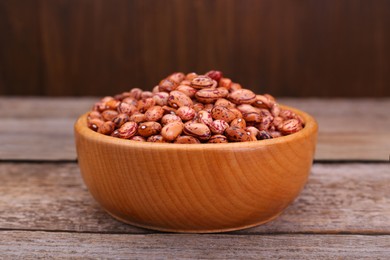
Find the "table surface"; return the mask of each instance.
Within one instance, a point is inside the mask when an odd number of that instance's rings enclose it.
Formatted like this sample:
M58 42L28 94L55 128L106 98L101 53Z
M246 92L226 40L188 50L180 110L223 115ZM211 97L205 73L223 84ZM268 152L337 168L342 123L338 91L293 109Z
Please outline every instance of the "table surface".
M390 259L390 99L300 99L282 98L279 103L293 106L312 114L318 121L320 129L316 155L309 180L303 191L293 204L288 207L280 217L270 223L244 230L218 234L183 234L163 233L139 228L118 222L105 213L91 197L82 181L77 163L73 135L73 124L78 116L89 110L97 98L10 98L2 97L0 104L0 256L7 258L70 258L244 258L293 258L306 259L329 258L360 258Z

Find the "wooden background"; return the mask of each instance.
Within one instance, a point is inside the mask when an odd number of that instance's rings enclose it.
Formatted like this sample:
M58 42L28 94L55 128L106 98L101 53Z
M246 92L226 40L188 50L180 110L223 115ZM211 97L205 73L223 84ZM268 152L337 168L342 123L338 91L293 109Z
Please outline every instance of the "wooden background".
M289 1L255 0L110 0L0 0L0 95L78 96L83 95L100 96L114 94L137 86L149 90L162 78L173 71L204 72L212 68L219 69L234 80L260 93L268 92L277 96L360 97L366 96L377 97L390 96L390 1L382 0L363 1L353 0L293 0Z

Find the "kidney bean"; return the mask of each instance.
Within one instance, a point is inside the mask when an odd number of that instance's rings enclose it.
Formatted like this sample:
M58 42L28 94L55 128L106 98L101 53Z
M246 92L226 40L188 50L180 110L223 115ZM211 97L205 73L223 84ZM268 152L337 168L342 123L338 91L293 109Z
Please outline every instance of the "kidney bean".
M169 94L166 92L158 92L154 94L153 97L154 100L156 105L160 106L164 106L168 104L168 102Z
M208 72L205 75L218 82L221 79L223 75L221 71L212 70Z
M178 84L175 82L169 79L163 79L159 84L159 91L162 92L170 92L176 89L176 88Z
M256 94L250 90L246 89L238 89L240 90L236 90L230 93L229 97L228 95L229 100L236 104L251 104L255 102L256 100Z
M206 126L210 126L213 121L213 119L210 113L204 110L200 110L202 111L199 111L197 116L196 121L199 123L205 124Z
M141 136L146 137L150 137L148 136L159 134L162 128L161 124L157 122L143 122L138 125L138 134Z
M163 116L164 115L164 111L162 107L160 106L151 106L145 113L145 120L148 121L159 121Z
M195 116L196 115L196 111L192 108L187 106L181 106L176 112L177 116L178 116L184 121L192 120Z
M192 98L194 97L197 91L196 89L188 85L184 85L183 84L179 85L176 89L176 91L179 91L183 93L189 97Z
M227 139L232 142L241 142L250 141L251 139L250 134L242 128L233 126L226 129L225 131Z
M161 123L164 125L174 122L182 122L181 118L175 114L167 114L163 116L161 120Z
M214 80L207 76L201 76L203 75L195 77L191 81L191 86L196 89L210 88L217 84L216 83Z
M168 104L172 107L177 109L178 108L182 106L190 106L190 108L193 104L193 102L190 97L179 91L171 91L168 100Z
M125 122L118 130L118 135L119 137L124 139L128 139L136 134L137 130L137 123L133 122Z
M167 142L163 137L162 135L153 135L147 138L147 142L160 143L165 143Z
M118 112L114 110L107 110L103 111L101 115L102 115L102 118L106 121L112 121L118 114Z
M223 135L219 134L211 136L209 140L208 139L208 143L228 143L227 137Z
M298 120L296 119L289 119L283 122L283 123L279 125L278 130L283 134L291 134L296 132L302 129L302 127Z
M233 120L230 124L231 127L237 127L245 129L246 127L246 121L242 118L237 118Z
M226 88L205 88L196 92L195 97L199 102L206 103L213 103L219 99L227 96L229 92L228 91Z
M183 136L179 136L175 139L174 143L185 144L198 144L200 143L199 139L195 138L196 137L185 135L181 135Z
M119 114L112 120L116 127L118 128L120 127L129 120L129 116L128 115L123 113L124 114Z
M146 139L144 137L136 135L137 136L132 136L129 140L142 142L146 142Z
M223 120L228 123L235 119L235 114L228 108L221 106L216 106L212 109L211 114L212 118L216 120L219 119L219 120Z
M200 123L198 123L188 122L184 124L184 133L191 136L195 137L202 141L204 141L208 140L211 136L211 132L207 125Z
M177 73L174 73L167 77L167 79L168 79L176 83L177 84L181 83L185 78L185 74L180 72L175 72Z
M226 121L222 120L214 120L209 127L212 133L215 134L223 134L225 131L229 126L229 125Z
M179 122L175 121L177 122L172 122L165 125L161 130L161 134L165 140L172 141L174 140L182 133L183 129L183 123Z

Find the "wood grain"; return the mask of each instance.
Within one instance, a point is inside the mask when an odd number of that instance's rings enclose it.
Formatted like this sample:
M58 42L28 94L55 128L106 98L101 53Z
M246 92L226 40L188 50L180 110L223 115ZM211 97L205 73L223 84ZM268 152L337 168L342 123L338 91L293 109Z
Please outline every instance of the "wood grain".
M319 234L340 233L363 234L390 234L390 192L387 186L390 182L389 163L375 164L354 164L314 164L308 183L299 198L277 219L264 225L236 232L240 234L263 234L310 233ZM37 230L75 232L108 233L124 233L137 234L151 232L146 230L123 224L113 219L99 207L89 194L82 182L78 166L73 163L47 163L43 164L13 163L0 163L0 230Z
M113 259L229 259L241 258L248 259L269 259L273 258L294 259L316 259L329 258L352 259L387 259L390 253L390 236L360 236L338 235L293 235L263 236L243 235L239 236L225 235L164 235L160 234L142 235L128 235L102 234L98 236L94 234L35 232L18 232L0 231L0 250L4 258L21 258L25 259L40 258L89 258L94 259L103 257Z
M164 1L142 0L83 1L45 0L34 1L4 0L0 2L0 34L5 39L0 42L0 95L96 95L101 96L119 92L131 87L151 88L162 78L174 71L196 71L202 73L214 68L222 70L227 75L247 87L260 92L269 92L277 96L305 97L310 96L333 97L381 97L390 95L388 84L390 80L390 33L388 29L390 22L390 2L385 0L367 1L343 0L316 1L222 0L209 1L205 0L190 1L168 0Z
M2 122L0 126L0 159L5 160L75 160L76 158L73 136L73 125L77 117L89 110L91 106L98 98L0 98L0 118ZM296 107L313 115L319 123L319 133L317 149L315 156L315 160L365 160L388 161L390 152L390 114L390 99L386 98L378 99L297 99L279 98L280 103Z

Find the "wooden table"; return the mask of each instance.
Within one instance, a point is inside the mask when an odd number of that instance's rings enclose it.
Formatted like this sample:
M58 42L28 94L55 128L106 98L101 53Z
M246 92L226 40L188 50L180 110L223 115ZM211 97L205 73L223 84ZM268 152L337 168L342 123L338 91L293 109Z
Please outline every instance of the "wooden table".
M89 109L96 98L62 98L58 99L32 98L0 98L0 258L69 258L207 258L297 258L301 259L334 258L390 258L390 99L280 99L281 103L297 107L310 113L319 121L320 131L316 155L309 181L299 198L278 218L270 223L245 230L220 234L174 234L155 232L120 223L105 213L90 196L81 179L77 163L73 138L73 124L78 116Z

